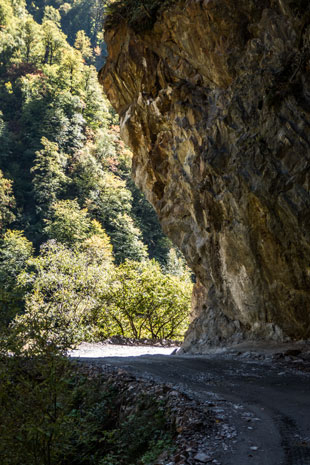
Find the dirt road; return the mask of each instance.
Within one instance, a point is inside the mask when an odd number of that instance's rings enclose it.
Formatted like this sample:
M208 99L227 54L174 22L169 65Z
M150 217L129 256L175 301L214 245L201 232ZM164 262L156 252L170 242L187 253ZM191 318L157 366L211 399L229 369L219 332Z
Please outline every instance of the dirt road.
M297 370L298 362L291 357L288 364L285 360L276 360L270 356L260 360L254 360L246 354L215 353L203 356L151 355L129 357L105 357L81 359L101 364L119 367L142 378L152 379L158 382L172 384L178 389L201 401L214 411L219 428L215 436L206 437L206 448L212 456L213 463L224 465L310 465L310 372Z

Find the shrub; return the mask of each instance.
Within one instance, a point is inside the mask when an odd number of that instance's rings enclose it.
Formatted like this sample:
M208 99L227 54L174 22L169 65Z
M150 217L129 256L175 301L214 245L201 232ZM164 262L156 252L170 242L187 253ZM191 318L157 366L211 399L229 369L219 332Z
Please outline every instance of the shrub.
M114 383L103 376L89 375L71 362L61 357L46 357L31 359L22 357L0 358L0 453L1 465L151 465L163 450L171 450L173 432L165 414L165 410L160 401L148 393L139 393L132 397L127 389L126 381Z
M21 348L26 345L33 347L33 355L42 355L53 347L55 352L64 353L77 342L86 337L91 330L93 313L94 309L99 305L99 297L108 283L109 271L112 263L110 243L104 237L93 236L82 243L80 249L71 249L54 241L50 241L43 245L39 256L28 261L29 269L20 274L18 279L21 285L31 288L25 298L25 313L15 319L12 329L13 338L20 343Z

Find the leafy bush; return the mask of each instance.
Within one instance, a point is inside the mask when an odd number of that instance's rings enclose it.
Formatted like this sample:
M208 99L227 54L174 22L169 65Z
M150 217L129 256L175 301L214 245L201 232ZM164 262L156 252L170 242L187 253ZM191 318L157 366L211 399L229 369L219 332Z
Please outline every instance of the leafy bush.
M171 449L173 433L165 415L164 406L150 394L139 394L133 399L127 396L126 384L115 384L101 376L89 376L68 360L51 355L33 359L21 357L0 358L0 453L2 465L146 465L150 465L162 451Z
M51 240L42 247L40 255L28 261L29 269L20 274L18 279L20 284L29 290L25 297L26 304L24 314L15 319L12 329L15 341L20 340L21 347L26 345L33 347L32 355L43 355L52 348L56 352L64 353L77 342L85 338L91 333L93 324L92 317L94 309L98 306L100 296L109 282L109 274L112 263L109 243L104 243L102 238L93 236L83 243L80 250L72 250ZM92 250L95 245L96 251Z

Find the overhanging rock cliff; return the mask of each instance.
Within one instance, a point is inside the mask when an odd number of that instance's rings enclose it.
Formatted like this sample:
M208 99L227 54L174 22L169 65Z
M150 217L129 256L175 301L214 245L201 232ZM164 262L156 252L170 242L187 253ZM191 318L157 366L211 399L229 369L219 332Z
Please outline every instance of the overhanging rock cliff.
M198 279L194 297L194 318L184 344L184 350L201 352L209 345L241 341L245 338L284 339L304 339L310 337L310 17L309 1L269 0L181 0L159 13L151 30L135 32L124 18L106 29L108 59L99 77L108 96L120 116L123 137L134 152L133 174L135 181L155 207L165 232L179 246Z

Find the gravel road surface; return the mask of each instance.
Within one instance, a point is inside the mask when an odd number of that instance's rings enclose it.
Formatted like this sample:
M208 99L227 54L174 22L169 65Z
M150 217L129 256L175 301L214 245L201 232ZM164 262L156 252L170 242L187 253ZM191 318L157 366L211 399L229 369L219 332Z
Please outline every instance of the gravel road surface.
M310 465L310 368L297 357L280 357L280 360L271 353L253 357L251 353L217 351L204 356L172 355L161 355L171 353L175 348L126 347L122 346L116 349L110 346L102 349L101 355L98 347L94 353L89 346L71 355L80 356L80 361L119 367L139 377L155 380L156 382L169 384L206 404L208 408L213 410L219 427L215 437L206 437L205 449L212 458L212 463L226 465Z

